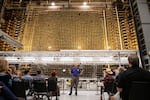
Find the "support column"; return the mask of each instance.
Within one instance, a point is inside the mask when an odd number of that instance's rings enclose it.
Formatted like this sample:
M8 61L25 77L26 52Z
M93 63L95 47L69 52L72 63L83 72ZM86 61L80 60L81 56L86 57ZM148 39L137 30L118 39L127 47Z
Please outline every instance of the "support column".
M129 0L130 2L130 6L132 10L133 17L134 17L136 32L138 40L138 43L139 49L142 65L143 68L149 70L150 68L150 61L149 57L150 51L150 38L149 40L150 36L150 12L148 8L148 5L147 0Z

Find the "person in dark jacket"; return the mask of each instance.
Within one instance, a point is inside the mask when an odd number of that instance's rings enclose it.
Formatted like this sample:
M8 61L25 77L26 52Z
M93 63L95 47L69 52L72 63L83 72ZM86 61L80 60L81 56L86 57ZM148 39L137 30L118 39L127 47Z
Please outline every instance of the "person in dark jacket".
M48 78L48 91L52 91L52 95L54 96L55 94L56 96L56 100L58 100L58 97L57 96L61 95L60 94L60 90L58 85L57 84L58 78L57 80L56 73L57 75L56 70L52 70L51 73L51 77ZM48 100L49 100L49 99L48 98Z
M150 82L150 72L147 71L139 67L139 59L137 55L136 54L132 54L128 57L128 61L129 65L127 70L123 72L118 81L117 89L120 93L120 95L122 99L123 100L129 100L129 95L132 83L135 81L142 82Z
M11 84L12 79L11 81L11 74L10 76L7 72L8 68L8 64L7 60L0 60L0 81L4 83L8 88L11 88L12 82Z
M13 93L4 83L0 81L0 100L18 100L18 99Z

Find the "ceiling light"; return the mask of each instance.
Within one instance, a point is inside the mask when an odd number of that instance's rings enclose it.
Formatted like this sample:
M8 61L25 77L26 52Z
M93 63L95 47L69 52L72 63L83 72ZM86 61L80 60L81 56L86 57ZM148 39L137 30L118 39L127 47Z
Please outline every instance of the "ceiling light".
M51 49L53 47L49 46L48 45L48 49Z
M55 2L53 2L52 1L51 6L55 6Z
M86 6L87 4L87 2L83 2L83 5Z

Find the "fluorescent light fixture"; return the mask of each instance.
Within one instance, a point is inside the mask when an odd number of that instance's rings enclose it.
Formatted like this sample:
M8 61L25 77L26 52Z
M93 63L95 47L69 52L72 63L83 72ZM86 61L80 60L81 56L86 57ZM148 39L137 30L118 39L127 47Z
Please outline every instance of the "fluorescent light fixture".
M121 62L128 62L128 57L122 57L120 58Z
M53 47L49 46L48 45L48 49L51 49Z
M83 10L89 10L90 8L91 7L87 5L83 5L79 7Z
M76 47L79 49L81 49L81 46Z
M53 9L61 8L58 6L48 6L48 8Z
M83 6L87 6L87 2L83 2Z
M53 3L52 1L51 6L55 6L56 5L54 1Z
M60 61L69 61L69 62L73 61L73 58L71 57L62 57L61 56Z
M44 61L54 61L54 57L42 57L41 60Z
M17 61L19 59L16 57L6 57L5 59L8 61Z
M108 62L113 60L112 56L107 56L109 57L102 57L101 56L100 61Z
M91 57L81 57L79 58L81 62L82 60L84 62L85 61L89 61L87 62L92 61L93 61L93 58Z
M34 61L37 60L33 57L23 57L22 60L27 61Z

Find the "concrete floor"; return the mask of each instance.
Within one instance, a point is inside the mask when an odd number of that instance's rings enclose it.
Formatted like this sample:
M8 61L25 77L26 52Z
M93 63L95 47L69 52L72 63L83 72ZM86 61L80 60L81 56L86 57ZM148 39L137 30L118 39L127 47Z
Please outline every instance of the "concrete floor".
M97 83L91 82L93 83L87 83L89 84L85 83L87 84L82 84L82 88L78 88L78 94L76 97L74 89L73 90L72 95L68 95L69 93L70 88L67 84L67 82L65 86L58 85L61 87L60 90L60 94L59 98L58 96L59 100L101 100L100 89L102 88L98 87L100 88L97 88ZM107 93L103 93L102 98L103 96L102 100L108 100L108 96ZM36 100L33 96L31 97L27 97L27 100ZM39 100L48 100L46 96L44 97L42 97L44 98ZM54 96L52 99L52 100L56 100ZM100 86L103 84L99 83L99 87ZM63 86L64 88L64 89L62 88Z
M96 91L86 91L80 90L79 89L78 94L76 97L74 90L72 94L73 95L68 95L69 93L69 91L62 91L61 90L60 95L59 98L58 96L59 100L101 100L100 95L101 94ZM27 100L37 100L33 97L27 97ZM102 99L104 100L108 100L108 98L106 94L105 96L102 97L106 97ZM43 100L48 100L47 97L43 97ZM52 97L52 100L56 100L55 97Z

